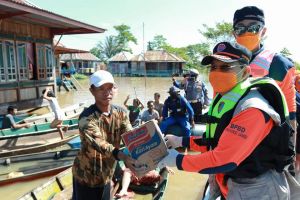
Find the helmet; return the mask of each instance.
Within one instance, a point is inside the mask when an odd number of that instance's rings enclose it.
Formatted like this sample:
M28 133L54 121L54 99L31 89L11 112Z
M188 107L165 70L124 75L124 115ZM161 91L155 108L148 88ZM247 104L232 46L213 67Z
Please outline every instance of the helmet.
M168 93L173 94L175 93L179 93L180 91L180 89L174 86L172 86L171 88L170 86Z
M195 76L199 75L199 71L197 69L193 68L189 70L190 75L197 75Z

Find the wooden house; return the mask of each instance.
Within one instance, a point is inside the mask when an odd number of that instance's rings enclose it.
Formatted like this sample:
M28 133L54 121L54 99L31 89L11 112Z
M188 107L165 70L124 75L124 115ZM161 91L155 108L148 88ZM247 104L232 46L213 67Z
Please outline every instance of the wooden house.
M60 58L60 60L66 63L67 65L68 66L73 67L76 71L76 72L84 74L91 74L100 69L101 63L102 63L101 60L94 55L89 52L85 52L87 53L78 53L62 54Z
M172 76L172 74L182 74L184 63L185 65L185 60L171 53L161 50L154 51L147 51L143 54L136 55L130 58L120 55L119 54L109 60L108 70L114 74L118 74L132 76L150 76L161 77Z
M103 33L105 29L100 28L65 17L35 6L25 0L1 0L0 3L0 113L5 113L8 105L16 105L18 109L33 108L42 104L41 91L47 87L51 87L55 90L55 73L57 65L54 54L55 45L53 45L53 39L55 35L83 34L92 33Z
M109 70L112 74L122 76L127 76L131 74L131 59L133 56L133 55L127 52L120 52L120 53L114 56L108 60L108 72Z

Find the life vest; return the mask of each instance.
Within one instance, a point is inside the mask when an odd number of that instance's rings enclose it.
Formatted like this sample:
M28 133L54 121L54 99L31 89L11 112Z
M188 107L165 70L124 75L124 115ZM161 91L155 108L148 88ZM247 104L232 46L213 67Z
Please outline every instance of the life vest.
M203 89L202 91L203 83L201 81L195 80L197 81L189 81L187 82L185 90L186 94L186 99L189 101L197 100L203 103L202 101L203 97Z
M253 90L257 92L268 102L263 105L253 104L249 107L254 107L264 111L272 117L272 111L279 114L281 123L278 125L274 125L270 132L266 137L246 159L233 171L226 173L226 175L230 177L251 178L255 177L265 172L269 169L275 169L278 171L282 171L285 166L293 162L293 158L295 154L292 140L293 136L293 132L288 121L288 111L286 102L284 96L273 79L266 78L250 78L238 84L230 91L222 96L217 94L210 107L208 113L208 124L207 122L205 137L208 141L208 145L212 150L216 147L223 132L239 108L237 107L242 100L247 97L248 93ZM268 109L269 103L272 109Z
M274 56L275 56L275 53L271 52L268 50L264 50L258 54L251 62L250 64L251 72L252 77L263 77L268 75L269 73L269 69Z

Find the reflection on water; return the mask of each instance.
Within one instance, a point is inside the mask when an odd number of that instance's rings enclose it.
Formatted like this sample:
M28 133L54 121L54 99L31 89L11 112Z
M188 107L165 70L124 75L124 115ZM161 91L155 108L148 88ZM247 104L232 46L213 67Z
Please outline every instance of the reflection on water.
M153 100L153 95L156 91L160 93L162 103L168 96L167 92L172 83L171 78L154 78L134 77L115 77L115 81L118 86L118 94L114 100L114 104L122 106L127 95L130 95L129 103L132 103L132 98L138 97L146 107L146 102L149 100ZM167 187L165 199L170 200L184 199L191 200L201 199L202 191L204 187L207 177L206 175L202 175L195 173L189 173L175 170L175 175L171 176ZM58 95L59 104L63 107L87 100L92 104L94 101L93 97L89 91L89 85L88 80L79 80L84 89L76 92L66 92L62 87L62 91ZM44 182L49 178L44 178L33 181L23 183L19 183L1 187L0 190L0 194L7 199L15 199L24 194ZM211 87L207 84L211 96ZM202 79L207 83L207 78L206 77Z

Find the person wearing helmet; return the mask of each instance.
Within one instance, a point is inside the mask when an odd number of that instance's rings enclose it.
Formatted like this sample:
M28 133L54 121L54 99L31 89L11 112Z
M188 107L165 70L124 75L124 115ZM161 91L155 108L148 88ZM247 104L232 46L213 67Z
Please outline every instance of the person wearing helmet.
M185 88L186 98L191 105L194 111L194 116L195 122L199 122L201 121L202 109L209 105L208 91L203 81L202 81L198 78L199 72L197 69L193 68L189 70L189 77L186 83Z
M183 128L183 136L190 136L191 132L191 125L194 127L194 113L192 108L188 101L187 102L186 98L180 95L180 89L174 86L173 86L169 89L168 93L171 95L165 100L162 113L162 121L160 125L161 132L165 134L169 126L176 124ZM169 110L170 112L170 117L169 114ZM191 123L190 125L189 120Z

